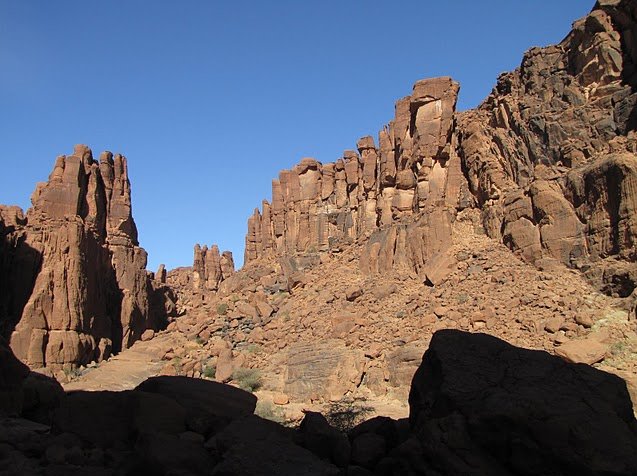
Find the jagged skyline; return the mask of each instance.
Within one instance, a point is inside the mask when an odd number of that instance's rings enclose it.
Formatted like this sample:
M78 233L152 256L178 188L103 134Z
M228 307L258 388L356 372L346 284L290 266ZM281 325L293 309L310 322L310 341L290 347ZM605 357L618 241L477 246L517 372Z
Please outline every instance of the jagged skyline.
M128 156L140 242L149 252L149 270L164 261L168 268L191 264L193 243L218 243L221 249L230 249L241 266L247 217L270 195L271 179L307 155L324 162L336 160L344 149L354 149L357 138L375 133L392 117L394 100L410 93L413 82L426 77L450 75L460 82L459 110L473 107L486 97L498 73L517 67L523 50L560 41L573 21L588 12L594 3L569 1L524 5L494 2L487 8L467 2L448 5L405 4L395 14L403 24L387 21L393 13L379 2L309 5L286 3L264 6L244 4L212 8L203 2L179 11L162 2L149 9L134 5L83 6L67 2L45 5L1 3L0 61L6 74L2 78L2 139L13 173L2 176L0 201L27 207L34 182L44 180L57 155L72 153L74 143L87 143L97 157L105 148Z

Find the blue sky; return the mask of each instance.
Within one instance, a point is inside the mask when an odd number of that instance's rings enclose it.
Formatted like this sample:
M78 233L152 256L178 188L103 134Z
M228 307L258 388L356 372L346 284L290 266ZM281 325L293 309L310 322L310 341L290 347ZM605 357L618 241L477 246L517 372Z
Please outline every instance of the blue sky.
M141 245L148 251L151 271L161 262L169 268L191 264L193 243L215 243L234 252L236 262L242 263L247 218L271 193L271 180L305 156L325 162L334 161L363 135L373 135L393 117L394 101L409 94L415 80L449 74L461 83L459 109L473 108L488 95L499 73L518 67L525 49L559 42L569 31L572 22L592 9L593 0L375 1L296 1L112 0L103 2L80 0L0 0L0 203L27 206L36 182L46 180L57 155L71 152L75 143L89 144L96 158L103 149L127 155L133 194L133 213L139 229Z

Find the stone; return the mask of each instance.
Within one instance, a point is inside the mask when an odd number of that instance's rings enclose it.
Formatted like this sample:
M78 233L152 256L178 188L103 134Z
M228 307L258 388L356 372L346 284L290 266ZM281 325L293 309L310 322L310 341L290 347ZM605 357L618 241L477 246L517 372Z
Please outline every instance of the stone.
M347 301L353 301L362 296L364 291L363 290L360 286L351 286L346 289L345 294Z
M289 402L289 396L283 393L275 393L273 397L273 403L277 405L287 405Z
M197 442L189 441L178 436L159 433L144 433L135 444L136 461L134 467L135 472L153 473L158 472L188 472L188 474L207 474L214 465L214 461L210 454Z
M29 374L29 369L14 356L5 340L0 335L0 416L7 416L18 415L22 412L23 406L23 393L22 386L24 381Z
M189 414L206 413L223 417L234 418L253 413L256 406L256 397L252 394L237 388L206 380L198 379L191 379L184 377L176 377L164 376L150 378L140 384L136 389L146 392L161 394L174 400L187 410Z
M155 332L151 329L149 329L143 332L141 338L142 341L147 341L152 340L155 335Z
M586 366L574 365L543 352L517 348L492 336L446 330L435 333L414 379L409 397L411 433L417 436L420 449L413 453L435 467L439 474L464 474L474 471L484 474L522 473L527 474L556 474L577 473L600 474L607 471L617 474L634 474L637 468L637 425L624 382L617 377Z
M581 312L576 312L575 315L575 322L585 328L590 328L593 326L594 322L590 314L589 313Z
M547 332L554 333L558 332L560 329L564 321L563 318L562 318L558 316L553 318L549 320L545 323L544 328Z
M321 395L328 399L338 400L348 391L353 390L360 381L364 365L364 357L361 352L348 350L341 340L335 339L328 340L311 343L292 343L288 346L284 377L285 385L285 393L290 396L291 401L308 401L312 396Z
M300 439L300 445L309 450L321 459L328 461L339 467L346 467L350 460L350 443L346 435L331 426L323 415L319 413L308 411L304 411L305 415L299 427Z
M366 468L373 469L376 464L385 454L387 448L386 447L385 439L380 435L373 433L362 433L354 438L352 442L352 450L351 455L352 463Z
M601 342L593 338L588 338L584 339L567 341L555 350L556 355L561 357L568 362L577 363L582 363L591 365L601 361L605 358L608 352L608 345Z

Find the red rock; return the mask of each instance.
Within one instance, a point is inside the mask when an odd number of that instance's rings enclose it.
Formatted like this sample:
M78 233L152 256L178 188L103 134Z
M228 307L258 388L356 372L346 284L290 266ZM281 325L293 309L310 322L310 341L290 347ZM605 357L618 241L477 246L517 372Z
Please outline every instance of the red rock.
M126 159L122 156L103 152L98 163L94 161L89 147L77 145L72 155L58 157L48 182L39 184L32 197L32 206L24 219L18 214L3 210L0 221L9 220L17 222L11 233L17 240L9 251L20 267L6 270L10 276L16 275L16 282L30 281L30 285L10 291L20 311L12 317L15 328L11 337L11 345L17 357L34 367L86 364L107 358L110 351L118 352L138 340L146 329L158 329L160 316L150 315L149 306L154 290L146 271L146 252L138 246L137 233L131 210L131 195Z
M571 340L563 344L556 348L555 353L566 361L574 363L583 363L591 365L601 361L605 358L608 352L608 345L604 344L593 338L586 338L588 339L575 340Z
M362 296L364 291L363 290L360 286L351 286L346 289L345 294L347 301L353 301Z

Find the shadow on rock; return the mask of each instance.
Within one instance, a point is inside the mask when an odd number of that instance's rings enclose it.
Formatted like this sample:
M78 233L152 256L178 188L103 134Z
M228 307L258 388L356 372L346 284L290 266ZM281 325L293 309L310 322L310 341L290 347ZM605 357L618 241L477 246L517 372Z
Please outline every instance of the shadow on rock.
M412 445L420 448L421 462L443 474L517 474L530 475L545 474L602 475L637 474L637 425L625 382L619 378L583 364L570 364L545 352L518 348L492 336L445 330L436 333L413 380L409 400Z
M0 474L238 475L473 475L637 475L637 427L624 381L583 364L571 364L544 352L521 349L488 335L448 330L436 332L413 379L410 397L410 419L398 420L380 416L362 423L345 433L330 425L324 416L309 411L298 429L288 428L253 415L257 398L251 393L220 383L183 377L152 377L130 392L73 392L60 396L44 378L31 383L6 346L0 366L0 395L12 396L1 401L5 415L23 410L22 417L4 418L0 423ZM30 393L24 387L31 387L30 403L25 405L21 399Z

